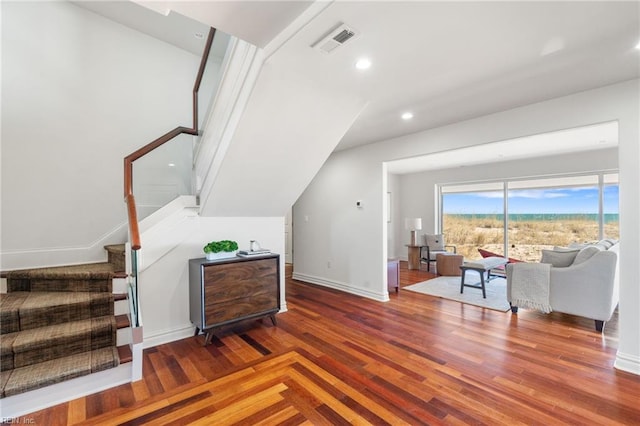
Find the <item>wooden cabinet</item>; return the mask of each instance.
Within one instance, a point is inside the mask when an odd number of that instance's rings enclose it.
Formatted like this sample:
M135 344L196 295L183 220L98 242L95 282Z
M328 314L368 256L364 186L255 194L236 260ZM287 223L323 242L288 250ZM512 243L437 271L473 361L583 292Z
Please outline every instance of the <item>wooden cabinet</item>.
M207 332L205 344L211 340L211 330L217 327L242 320L267 316L276 324L275 315L280 310L280 269L279 254L271 254L262 256L247 258L238 257L209 261L203 258L189 260L189 284L190 320L196 327L196 335L202 330Z

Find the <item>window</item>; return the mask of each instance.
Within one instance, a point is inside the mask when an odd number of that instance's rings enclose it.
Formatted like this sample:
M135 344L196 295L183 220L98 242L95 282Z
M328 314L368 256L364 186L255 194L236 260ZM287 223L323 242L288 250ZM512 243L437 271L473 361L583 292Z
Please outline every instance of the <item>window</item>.
M605 174L603 178L603 237L610 238L619 239L619 197L618 174Z
M458 253L467 258L479 258L477 249L480 248L503 255L504 251L504 186L502 182L493 183L442 187L442 227L447 244L456 245Z
M441 228L449 244L456 244L459 253L472 260L481 257L478 249L526 261L539 261L542 250L577 242L595 241L605 237L619 239L618 216L618 174L593 174L591 175L548 177L533 179L454 185L441 185Z
M508 182L508 203L509 216L508 231L509 256L518 259L533 261L540 260L542 249L551 249L555 246L567 246L573 242L583 242L597 240L599 236L599 223L598 219L599 203L598 175L567 177Z

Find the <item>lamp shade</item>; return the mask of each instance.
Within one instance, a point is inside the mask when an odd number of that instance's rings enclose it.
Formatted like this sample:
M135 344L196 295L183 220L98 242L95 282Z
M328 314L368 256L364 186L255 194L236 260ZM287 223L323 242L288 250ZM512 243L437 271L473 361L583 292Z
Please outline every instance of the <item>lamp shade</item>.
M422 223L421 218L405 218L405 228L408 230L421 230L422 228Z

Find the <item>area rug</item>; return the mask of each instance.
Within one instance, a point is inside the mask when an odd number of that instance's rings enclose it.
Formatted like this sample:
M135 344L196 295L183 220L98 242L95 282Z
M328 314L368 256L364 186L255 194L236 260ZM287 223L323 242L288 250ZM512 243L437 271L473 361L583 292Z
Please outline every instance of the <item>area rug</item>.
M485 283L486 295L486 299L483 298L481 289L477 289L466 287L464 289L464 293L460 294L460 277L443 276L401 288L407 290L415 292L439 297L494 310L505 312L511 309L506 297L506 278L493 278L487 283ZM465 280L467 284L474 284L480 281L479 275L467 273Z

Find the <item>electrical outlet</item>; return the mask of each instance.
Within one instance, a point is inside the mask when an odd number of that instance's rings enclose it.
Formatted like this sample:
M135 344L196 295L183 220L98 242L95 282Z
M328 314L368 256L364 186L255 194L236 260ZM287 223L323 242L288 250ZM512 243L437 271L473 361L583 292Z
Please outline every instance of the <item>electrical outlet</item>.
M327 261L327 268L330 269L331 267L331 262L329 261Z

